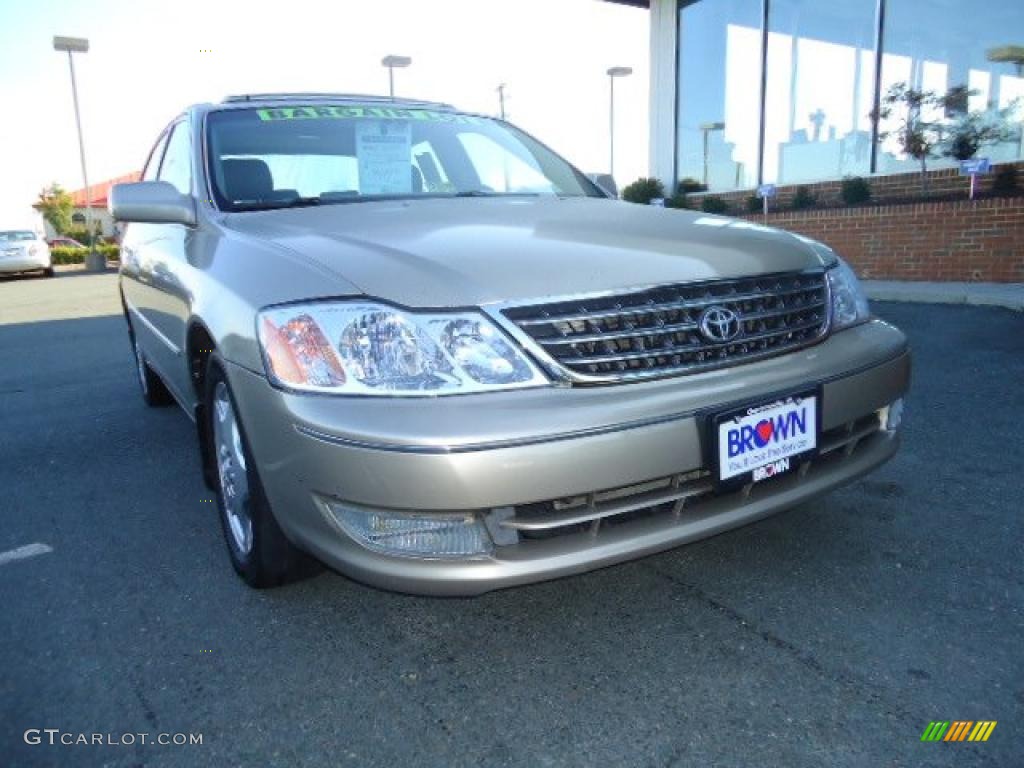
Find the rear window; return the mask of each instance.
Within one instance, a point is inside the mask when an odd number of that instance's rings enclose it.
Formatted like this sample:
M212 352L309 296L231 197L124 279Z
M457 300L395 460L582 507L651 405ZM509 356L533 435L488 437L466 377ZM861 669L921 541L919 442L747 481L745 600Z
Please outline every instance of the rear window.
M0 233L0 242L7 242L30 241L36 239L36 235L31 231L4 231Z

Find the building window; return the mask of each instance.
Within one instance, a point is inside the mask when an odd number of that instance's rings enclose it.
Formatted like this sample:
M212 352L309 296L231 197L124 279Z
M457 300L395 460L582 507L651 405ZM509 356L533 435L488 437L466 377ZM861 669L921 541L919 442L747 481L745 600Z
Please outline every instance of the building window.
M757 183L761 66L761 3L750 0L700 0L681 4L679 20L677 173L680 179L691 178L706 184L713 190L726 190L753 186Z
M876 0L848 0L842 3L823 3L818 0L771 0L769 7L764 145L762 181L788 184L870 173L872 129L871 121L874 93L874 63Z
M990 112L994 119L999 110L1010 110L1007 136L1002 142L980 148L979 154L999 163L1022 158L1020 132L1024 98L1024 4L1019 0L985 0L984 4L963 0L886 0L886 16L881 75L882 95L896 82L942 94L957 86L965 86L977 92L969 97L967 106L971 111ZM895 137L891 135L879 143L877 173L911 172L919 169L918 162L902 153ZM938 114L934 109L925 119L952 125L956 116ZM956 165L956 159L938 157L927 161L930 168ZM898 110L879 127L883 133L892 129L903 114Z
M677 178L695 178L713 191L754 188L759 182L800 183L857 175L913 172L921 166L901 151L894 129L903 117L898 108L876 128L872 120L876 91L882 95L896 82L942 94L960 85L972 90L965 106L971 112L988 112L991 121L1002 120L1007 132L999 141L982 147L977 154L1001 162L1024 159L1024 3L1020 0L850 0L680 0L678 18L678 103L676 156ZM938 114L935 109L924 117L945 132L952 131L963 113ZM932 169L957 163L949 156L929 159Z

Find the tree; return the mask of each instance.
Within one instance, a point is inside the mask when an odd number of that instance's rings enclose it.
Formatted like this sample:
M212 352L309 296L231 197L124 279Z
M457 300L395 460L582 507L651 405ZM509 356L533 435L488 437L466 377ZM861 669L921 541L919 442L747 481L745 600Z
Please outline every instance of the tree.
M879 133L880 137L895 136L901 151L920 162L922 192L927 190L927 158L939 155L962 160L973 158L983 145L1011 138L1009 122L1016 107L1016 102L1001 110L969 111L969 100L980 92L963 85L951 86L944 95L934 91L910 88L906 82L900 82L890 87L884 98L878 114L881 119L889 119L898 111L899 117L894 129Z
M53 228L57 234L63 235L70 229L72 222L72 215L74 208L73 200L70 194L55 182L40 191L36 206L46 220Z
M900 114L895 128L889 131L880 132L880 137L895 136L901 150L920 163L922 192L927 190L927 159L933 155L942 138L942 127L939 122L927 119L930 112L944 113L947 104L946 97L929 90L911 88L905 81L891 86L883 99L878 115L881 120L889 120L898 109Z
M968 160L975 156L983 145L1008 140L1013 137L1009 124L1017 103L1013 103L1006 108L999 110L991 109L984 111L968 111L965 104L964 109L947 109L952 115L953 119L941 141L943 155L958 160ZM976 91L968 91L964 88L966 95L973 95Z

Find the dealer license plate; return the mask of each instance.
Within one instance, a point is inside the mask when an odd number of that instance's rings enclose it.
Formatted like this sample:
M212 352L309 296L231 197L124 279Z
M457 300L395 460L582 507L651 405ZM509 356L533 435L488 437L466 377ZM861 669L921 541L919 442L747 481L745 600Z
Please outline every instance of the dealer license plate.
M725 481L743 478L750 482L758 482L788 471L797 465L797 459L813 453L817 449L819 426L819 395L810 393L786 397L723 414L716 419L718 480Z

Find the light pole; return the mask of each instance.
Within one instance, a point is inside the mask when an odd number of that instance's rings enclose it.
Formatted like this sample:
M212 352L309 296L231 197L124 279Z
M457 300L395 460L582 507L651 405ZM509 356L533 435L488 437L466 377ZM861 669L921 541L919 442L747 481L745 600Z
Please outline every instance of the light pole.
M500 119L505 120L506 118L506 111L505 107L506 97L505 92L507 85L504 83L500 83L496 90L497 90L499 101Z
M69 64L74 108L80 153L81 167L86 194L85 209L86 228L89 234L90 250L86 257L85 264L87 271L103 271L106 267L105 257L101 256L95 249L95 234L92 223L91 210L92 197L87 172L83 135L80 114L73 56L74 52L83 53L89 51L89 41L84 38L77 38L54 36L53 41L53 48L59 52L67 52Z
M725 122L711 122L704 123L699 126L703 136L703 183L706 188L708 184L709 174L709 134L714 131L720 131L725 129Z
M394 83L393 70L396 68L404 68L410 66L412 59L406 56L388 55L381 60L382 65L388 68L389 74L389 92L390 98L394 99Z
M614 179L614 169L615 147L614 135L615 121L614 117L615 95L615 89L614 84L616 78L628 76L632 74L633 68L619 66L612 67L607 70L610 86L610 112L609 117L610 139L610 174Z

